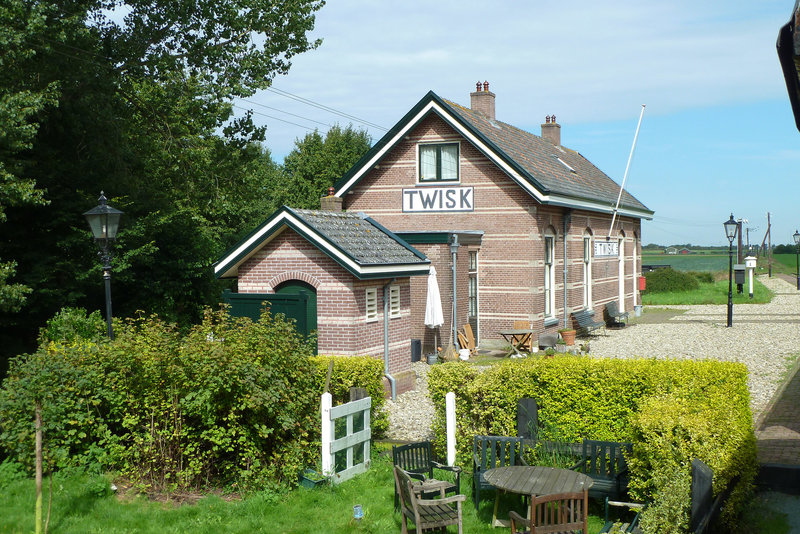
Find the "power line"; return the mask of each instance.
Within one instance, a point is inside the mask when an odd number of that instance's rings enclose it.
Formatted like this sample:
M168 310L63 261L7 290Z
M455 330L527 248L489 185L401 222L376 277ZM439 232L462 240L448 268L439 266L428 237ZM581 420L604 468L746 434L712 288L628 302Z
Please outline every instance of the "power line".
M247 108L233 104L232 105L233 107L239 109L250 112L254 114L266 117L299 127L306 129L310 131L314 131L315 129L309 127L304 125L283 119L257 111L251 110Z
M243 98L239 98L241 101L268 109L272 110L315 123L320 124L329 128L332 128L333 126L327 123L313 119L289 112L257 102ZM262 115L269 116L264 114Z
M343 117L368 126L385 131L389 129L379 125L352 115L318 103L306 98L272 87L266 89L276 94L277 94L317 108Z

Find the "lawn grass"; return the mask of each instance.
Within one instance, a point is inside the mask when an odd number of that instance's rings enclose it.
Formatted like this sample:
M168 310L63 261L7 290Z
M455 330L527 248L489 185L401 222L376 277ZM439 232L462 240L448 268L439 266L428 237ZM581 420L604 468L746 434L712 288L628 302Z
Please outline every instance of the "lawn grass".
M642 293L642 304L647 305L688 305L713 304L726 305L728 297L728 280L724 279L713 283L701 283L699 289L692 291L654 293L646 291ZM761 282L754 278L754 298L749 298L749 287L747 281L744 285L743 294L737 294L736 283L733 284L733 304L760 304L770 302L773 295Z
M240 500L227 501L217 496L205 497L195 504L179 506L152 502L142 497L120 498L109 490L110 480L104 476L81 473L57 473L54 478L52 515L49 530L49 534L72 533L245 533L260 532L273 534L288 533L400 533L400 515L393 510L394 489L390 457L376 451L369 472L336 486L309 489L300 488L284 494L256 493ZM35 489L33 479L0 481L0 533L26 533L34 531L34 511ZM464 532L482 534L504 532L490 527L494 498L491 493L483 492L479 512L475 511L470 492L470 474L463 473L460 492L468 497L463 506ZM602 528L601 507L595 502L589 532L596 533ZM507 517L508 509L519 507L517 498L509 496L502 498L499 517ZM353 505L362 505L364 516L360 523L353 520ZM45 480L44 500L45 516L47 505L47 480ZM448 532L457 532L452 526Z

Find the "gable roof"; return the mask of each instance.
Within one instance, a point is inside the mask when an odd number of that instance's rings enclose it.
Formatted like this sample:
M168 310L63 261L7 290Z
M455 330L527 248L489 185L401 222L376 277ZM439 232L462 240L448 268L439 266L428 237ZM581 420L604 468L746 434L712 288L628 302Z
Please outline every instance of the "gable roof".
M610 213L614 210L620 188L618 184L576 151L554 145L547 140L503 122L489 119L482 114L441 98L431 91L424 97L346 174L336 184L335 196L343 196L355 186L375 164L411 130L431 113L435 113L470 142L540 203ZM651 220L653 212L626 191L623 191L618 214Z
M286 229L291 228L359 279L382 278L428 274L430 262L424 255L372 219L360 213L294 209L284 205L257 228L228 251L213 265L216 278L238 277L238 267Z

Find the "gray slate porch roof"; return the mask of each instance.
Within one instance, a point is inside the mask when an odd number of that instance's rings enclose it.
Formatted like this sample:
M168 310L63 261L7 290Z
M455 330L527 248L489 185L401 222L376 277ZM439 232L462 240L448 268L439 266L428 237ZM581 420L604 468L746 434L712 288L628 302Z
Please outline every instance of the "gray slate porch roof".
M238 277L238 267L269 242L288 228L292 229L359 279L387 278L428 274L430 262L425 256L400 238L370 218L361 213L295 209L284 206L220 258L214 265L214 271L217 278Z

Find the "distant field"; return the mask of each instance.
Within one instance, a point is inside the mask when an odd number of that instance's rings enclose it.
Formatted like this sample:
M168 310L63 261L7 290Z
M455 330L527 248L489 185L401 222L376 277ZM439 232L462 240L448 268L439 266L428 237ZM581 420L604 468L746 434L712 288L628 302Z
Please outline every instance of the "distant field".
M729 258L727 254L691 254L685 255L647 254L642 254L642 265L670 265L674 270L689 271L707 271L712 272L723 271L727 271Z
M791 268L793 273L795 271L797 258L795 254L773 254L773 260Z

